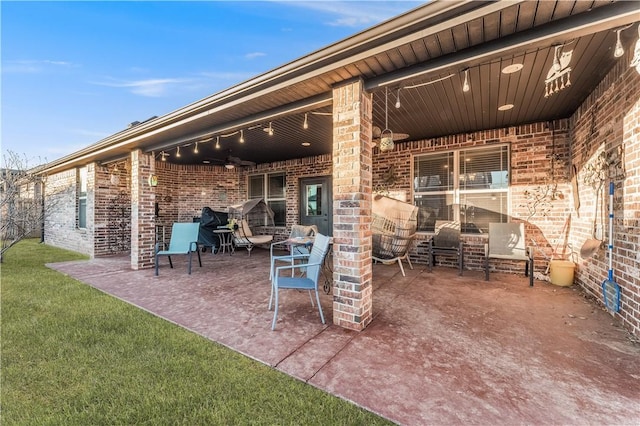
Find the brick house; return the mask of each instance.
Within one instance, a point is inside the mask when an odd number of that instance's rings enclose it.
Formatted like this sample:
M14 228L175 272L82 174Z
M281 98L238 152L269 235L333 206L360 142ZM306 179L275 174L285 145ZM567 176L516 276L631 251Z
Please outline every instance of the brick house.
M550 259L561 256L576 262L575 283L600 300L600 285L608 270L605 245L584 259L579 250L593 236L606 241L608 231L602 225L606 183L615 182L614 270L622 291L621 310L617 314L629 331L640 336L640 223L640 67L636 63L640 3L632 2L432 2L283 66L173 112L131 126L84 149L47 165L46 197L65 206L46 217L44 239L49 244L97 256L130 252L132 269L151 268L158 225L193 220L206 205L217 211L251 197L263 196L276 212L276 226L260 230L284 239L292 225L313 219L301 205L310 201L309 194L324 195L326 231L334 237L334 322L349 329L363 329L372 319L371 200L375 192L389 193L418 205L422 216L462 222L466 269L480 270L488 222L524 221L529 242L536 246L536 273L544 272ZM433 223L426 219L419 221L419 239L410 256L413 262L426 262L425 242L433 232ZM395 147L382 151L379 137L388 128L395 130ZM492 266L506 272L522 266L505 262ZM625 53L617 56L618 39Z

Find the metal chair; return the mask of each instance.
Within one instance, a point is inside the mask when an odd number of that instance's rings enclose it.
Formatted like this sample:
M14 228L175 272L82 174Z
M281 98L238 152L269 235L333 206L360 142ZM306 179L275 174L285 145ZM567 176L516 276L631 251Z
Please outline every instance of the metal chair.
M189 260L188 265L188 273L191 274L192 256L193 252L197 253L199 264L202 268L200 253L198 249L199 223L173 223L172 230L168 250L160 250L161 244L163 244L159 242L155 244L155 275L159 275L159 256L168 256L170 267L173 268L171 257L173 255L188 255Z
M435 233L432 238L428 241L428 270L432 273L432 268L435 263L436 255L447 256L456 256L458 261L459 275L463 276L464 261L463 242L460 237L460 222L454 221L435 221Z
M329 250L330 241L330 237L317 233L310 254L302 254L286 256L279 256L272 258L271 265L271 274L272 280L271 293L269 303L269 311L275 305L272 326L272 330L275 330L277 318L279 301L278 297L280 289L308 290L311 299L312 307L314 303L311 292L314 291L322 324L326 324L320 302L318 290L320 274L325 258ZM299 270L303 271L302 276L285 276L280 274L282 271ZM299 260L303 261L302 263L292 264L281 266L275 266L276 260L292 261Z
M488 244L485 244L485 280L489 281L489 263L490 259L525 261L525 276L529 276L530 286L533 286L534 257L533 252L533 247L529 247L525 245L525 232L524 223L489 223L489 239Z

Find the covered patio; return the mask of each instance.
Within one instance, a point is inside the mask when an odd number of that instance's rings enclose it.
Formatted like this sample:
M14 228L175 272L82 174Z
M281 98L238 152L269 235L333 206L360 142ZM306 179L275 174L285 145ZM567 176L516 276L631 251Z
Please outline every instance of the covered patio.
M636 424L640 418L640 345L621 327L619 322L576 287L558 287L541 281L531 288L523 275L494 273L488 283L480 271L469 271L461 278L453 268L437 267L429 274L425 265L416 265L403 277L397 265L373 264L373 302L376 307L371 324L359 333L332 324L332 295L320 295L328 325L322 325L316 309L311 307L307 293L282 292L277 331L270 331L272 312L267 310L269 295L269 251L256 248L250 257L243 250L233 255L206 253L191 275L186 274L186 259L174 258L174 270L165 264L155 278L152 269L131 270L129 256L114 256L48 265L109 294L304 381L401 424Z

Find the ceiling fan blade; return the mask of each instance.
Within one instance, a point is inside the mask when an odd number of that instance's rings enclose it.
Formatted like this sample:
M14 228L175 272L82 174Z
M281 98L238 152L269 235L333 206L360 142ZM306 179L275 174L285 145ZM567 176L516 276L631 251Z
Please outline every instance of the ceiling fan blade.
M256 165L256 163L251 161L245 160L241 160L239 163L240 166L250 166L252 167Z

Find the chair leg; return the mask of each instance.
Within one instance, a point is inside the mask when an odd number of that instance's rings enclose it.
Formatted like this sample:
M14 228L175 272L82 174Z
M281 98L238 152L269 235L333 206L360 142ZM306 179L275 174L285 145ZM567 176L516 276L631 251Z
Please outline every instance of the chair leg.
M275 301L274 316L272 322L272 331L275 330L276 323L278 310L278 291L277 287L273 290L275 290Z
M196 249L197 257L198 255L199 266L202 267L200 252L200 251Z
M190 251L188 255L189 260L188 261L188 272L189 276L191 274L192 262L192 252Z
M406 276L405 273L402 263L400 258L398 258L398 263L403 276Z
M459 266L459 275L462 276L463 274L464 262L464 258L463 243L464 242L460 241L459 246L458 260Z
M313 291L309 290L309 294L311 302L312 307L316 307L315 306L313 298L312 292Z
M274 293L274 284L272 281L271 286L270 298L269 301L268 310L271 310L272 308L272 304Z
M432 250L432 243L430 240L428 244L427 260L428 272L432 272L433 266L433 265L435 262Z
M533 257L530 261L530 269L529 278L530 284L529 282L530 287L533 287L534 285L534 263ZM528 261L527 263L529 263Z
M171 256L168 256L168 259L170 264L170 268L174 269L173 268L172 261L171 259Z
M485 280L488 281L489 281L489 258L487 257L485 257L485 266L484 264L485 272Z
M156 253L155 258L155 275L158 276L159 274L158 256Z
M322 323L325 324L326 324L325 320L321 306L318 292L317 287L315 291L316 295L316 298L320 315Z
M413 270L413 267L409 257L407 253L406 258L406 259L408 263L411 270Z

